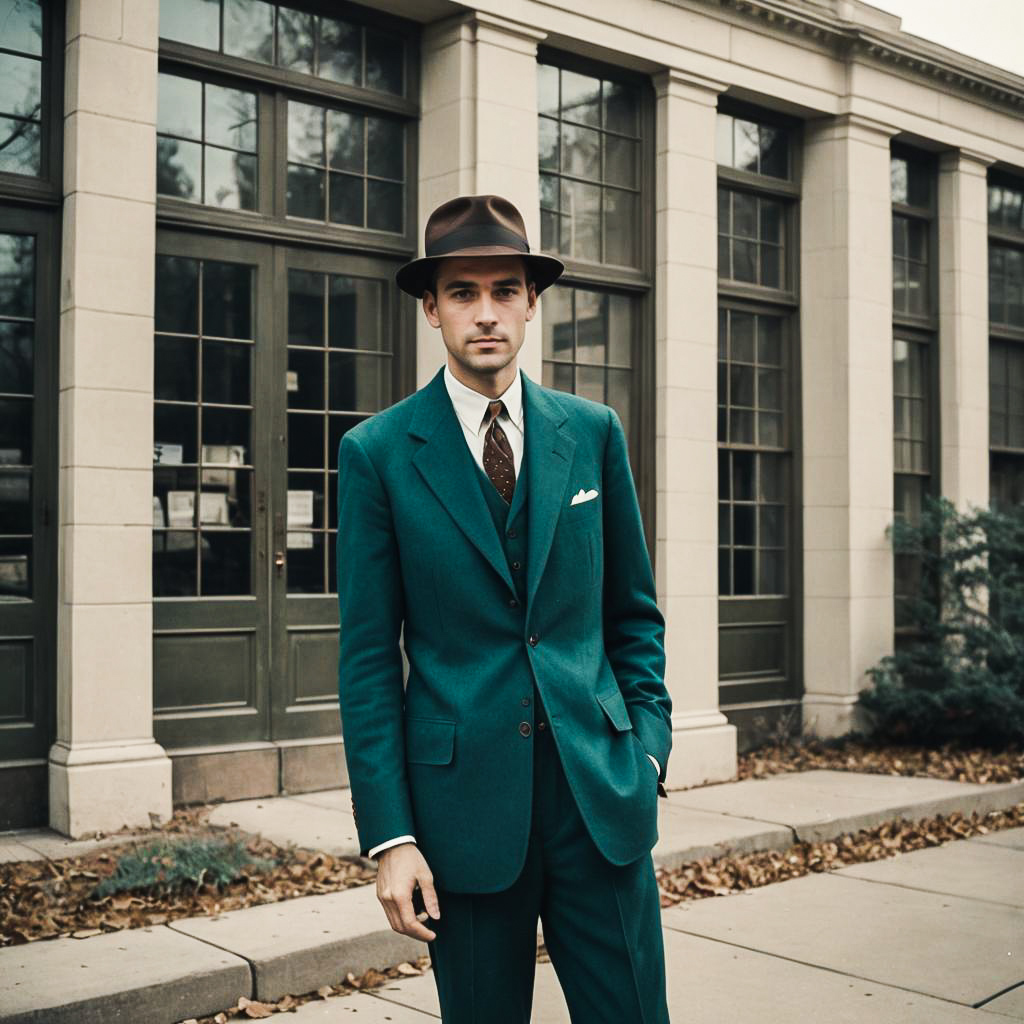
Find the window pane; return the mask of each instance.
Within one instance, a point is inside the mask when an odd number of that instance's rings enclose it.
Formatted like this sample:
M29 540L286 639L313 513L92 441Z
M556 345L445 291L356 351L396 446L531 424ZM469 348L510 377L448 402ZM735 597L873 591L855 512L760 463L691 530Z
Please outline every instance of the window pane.
M325 219L325 193L324 186L325 172L306 166L289 164L287 180L287 212L289 216L317 219Z
M306 104L288 101L288 160L309 163L321 166L325 165L324 138L324 109Z
M400 180L404 179L404 146L405 132L403 123L387 118L371 116L367 119L367 170L369 174Z
M371 122L382 120L377 118L367 118L348 111L328 110L326 115L327 145L327 158L332 169L345 170L362 173L364 169L364 146L363 141L364 125L367 120Z
M365 29L365 87L399 95L404 95L403 65L404 61L404 45L402 40L370 29Z
M232 209L256 209L256 176L257 170L256 157L211 147L207 147L204 154L205 160L204 168L205 178L204 196L207 204Z
M252 270L249 266L206 260L203 265L203 295L202 326L204 335L244 339L252 339Z
M382 332L384 297L380 281L332 275L329 280L328 309L328 346L336 348L351 348L372 351L386 351L386 342Z
M329 218L332 222L362 226L364 221L364 179L346 174L332 174L330 178L330 203Z
M161 73L158 77L158 108L157 131L161 133L201 141L202 135L202 83L197 80Z
M539 63L537 84L538 92L538 109L540 113L557 117L559 113L559 69L553 66Z
M36 122L16 120L0 116L0 171L8 173L31 175L39 175L41 171L41 156L40 125Z
M562 117L572 121L596 127L600 125L600 79L561 69L561 109Z
M274 5L263 0L223 0L224 53L267 64L273 63L274 53L273 43Z
M600 133L594 130L570 124L562 124L562 165L561 170L565 173L595 181L601 181Z
M0 234L0 316L30 318L35 316L35 240L31 235Z
M0 321L0 379L3 390L12 393L30 394L33 390L33 325L25 322Z
M251 152L256 150L257 114L255 93L226 88L206 83L205 90L206 109L205 142Z
M604 127L608 130L632 136L638 135L638 105L636 89L611 81L603 81Z
M349 23L326 17L320 17L319 24L318 75L332 81L345 84L358 85L361 81L361 29Z
M314 73L314 19L312 15L283 6L278 6L277 31L278 57L277 65L294 71L310 74Z
M601 190L599 186L564 180L562 180L561 210L567 215L569 231L568 251L576 258L600 262L601 258L600 214L601 202Z
M401 232L403 227L403 187L398 183L372 180L367 180L367 228L392 232Z
M635 193L614 189L604 189L604 225L605 247L604 259L605 263L629 266L636 263L635 248L638 214Z
M324 300L325 274L293 269L288 271L288 341L292 344L323 345L325 332L325 311Z
M159 194L195 201L201 201L202 184L202 146L197 143L184 142L171 138L157 137L157 190Z
M38 59L5 53L0 53L0 113L17 117L38 120L40 116L42 64Z
M192 334L198 334L198 286L199 264L197 260L173 256L157 255L156 260L155 289L156 302L155 309L155 327L156 331Z
M0 0L0 24L4 40L3 44L6 48L36 55L42 55L42 9L39 0Z
M220 0L162 0L159 5L159 33L162 38L215 50L220 49Z

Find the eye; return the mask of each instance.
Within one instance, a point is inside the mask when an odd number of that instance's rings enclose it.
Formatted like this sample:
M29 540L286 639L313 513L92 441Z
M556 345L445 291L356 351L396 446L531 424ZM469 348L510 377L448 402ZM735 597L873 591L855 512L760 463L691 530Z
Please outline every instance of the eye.
M502 295L509 296L514 295L516 290L511 287L503 287L498 290L499 294L504 294Z

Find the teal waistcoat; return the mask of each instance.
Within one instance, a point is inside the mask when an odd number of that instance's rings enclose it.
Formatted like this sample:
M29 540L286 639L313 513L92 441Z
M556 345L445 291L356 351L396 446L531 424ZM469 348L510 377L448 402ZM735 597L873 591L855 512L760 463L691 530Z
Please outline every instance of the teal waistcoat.
M473 459L477 472L477 479L492 517L495 529L500 539L516 590L521 614L525 614L528 522L527 485L524 450L523 458L516 476L516 482L511 504L507 504L479 464ZM508 536L511 530L515 536ZM513 568L517 562L520 568Z

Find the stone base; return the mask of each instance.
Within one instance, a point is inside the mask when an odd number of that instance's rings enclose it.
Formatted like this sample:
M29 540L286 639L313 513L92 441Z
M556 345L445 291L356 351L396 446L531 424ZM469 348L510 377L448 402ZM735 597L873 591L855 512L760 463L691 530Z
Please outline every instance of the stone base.
M173 806L224 800L238 800L317 791L348 786L348 777L342 742L338 736L330 736L278 742L264 741L167 750L173 762Z
M866 733L870 731L870 724L864 709L860 707L858 695L842 695L819 693L805 693L803 697L803 731L805 736L810 737L828 738L842 736L852 732Z
M673 728L672 745L665 785L669 791L711 782L719 782L735 779L737 764L737 730L718 710L676 713L672 717Z
M150 740L130 742L74 745L55 743L49 751L49 826L57 831L72 838L86 838L98 833L110 834L124 828L151 827L169 819L172 813L171 762L162 746Z

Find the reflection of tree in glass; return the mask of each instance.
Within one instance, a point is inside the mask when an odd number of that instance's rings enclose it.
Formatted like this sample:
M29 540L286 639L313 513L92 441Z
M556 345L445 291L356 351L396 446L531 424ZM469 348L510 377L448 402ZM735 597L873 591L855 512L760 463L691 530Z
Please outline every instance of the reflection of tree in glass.
M34 239L32 235L6 234L0 236L0 317L32 318L34 314Z
M4 48L25 53L40 54L42 39L42 9L38 0L0 0L0 39L4 39Z
M176 139L160 136L157 141L157 190L159 194L170 195L188 199L198 198L199 184L180 161L182 144ZM191 144L185 144L192 152L198 148Z

